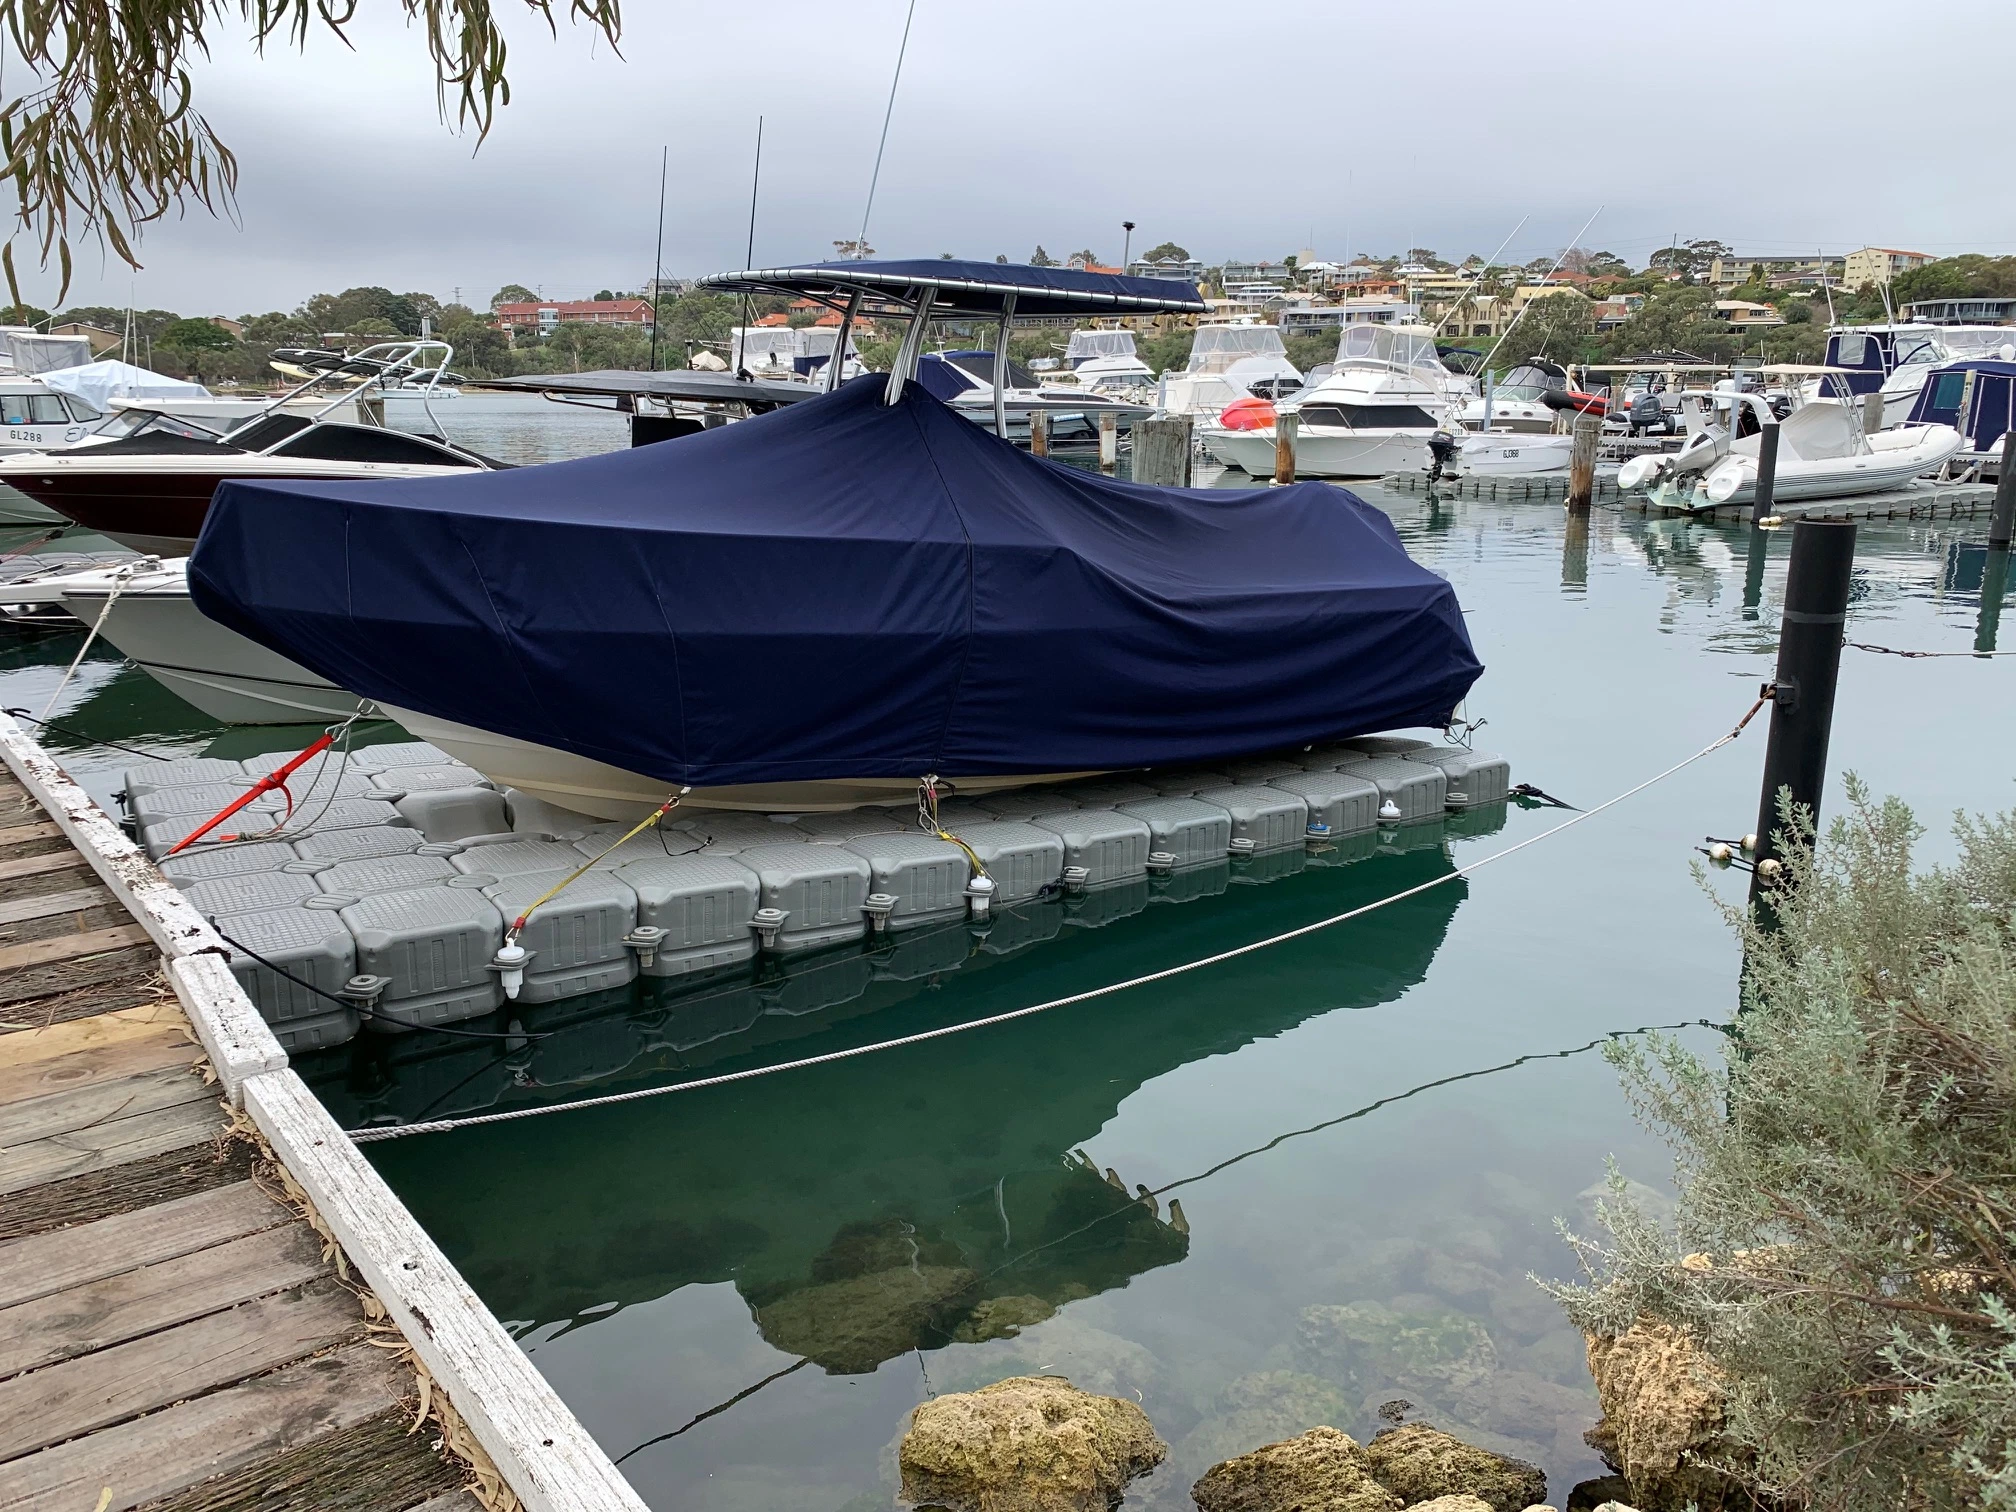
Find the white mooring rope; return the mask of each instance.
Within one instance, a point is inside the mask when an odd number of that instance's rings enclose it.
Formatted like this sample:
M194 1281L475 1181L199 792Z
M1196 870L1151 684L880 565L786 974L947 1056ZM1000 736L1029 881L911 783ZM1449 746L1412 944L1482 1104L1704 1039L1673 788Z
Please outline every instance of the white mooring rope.
M366 1143L533 1118L561 1112L614 1105L727 1084L827 1064L985 1028L1163 981L1266 949L1348 922L1475 872L1574 827L1622 803L1736 740L1767 700L1760 698L1731 731L1679 762L1619 794L1540 833L1428 881L1339 914L1212 955L1108 985L982 1018L810 1057L649 1088L462 1118L360 1128L348 1132L355 1143Z

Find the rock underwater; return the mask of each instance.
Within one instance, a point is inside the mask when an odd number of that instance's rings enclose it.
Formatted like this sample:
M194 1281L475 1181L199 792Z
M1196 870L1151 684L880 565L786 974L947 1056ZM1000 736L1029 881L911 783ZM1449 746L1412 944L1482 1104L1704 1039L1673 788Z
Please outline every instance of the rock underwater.
M917 1407L897 1453L903 1498L912 1503L957 1512L1108 1512L1131 1480L1162 1462L1168 1451L1140 1407L1131 1401L1085 1393L1057 1375L1012 1377L976 1391L940 1396Z

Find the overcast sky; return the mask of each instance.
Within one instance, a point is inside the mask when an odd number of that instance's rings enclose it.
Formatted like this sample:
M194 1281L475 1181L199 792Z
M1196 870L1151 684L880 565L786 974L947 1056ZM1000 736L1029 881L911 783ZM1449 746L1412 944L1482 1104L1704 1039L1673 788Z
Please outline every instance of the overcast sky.
M1245 14L1221 0L919 0L868 236L882 254L1026 258L1038 242L1058 258L1082 246L1117 260L1126 219L1137 251L1169 238L1209 261L1314 250L1327 257L1428 246L1449 257L1490 253L1524 216L1507 257L1552 254L1602 205L1585 243L1639 263L1673 237L1716 237L1758 254L1881 245L1934 252L2016 252L2016 225L1997 148L2010 140L2016 105L2000 83L2016 32L2010 0L1944 0L1911 8L1876 0L1800 0L1737 8L1635 3L1565 12L1519 6L1334 3ZM661 144L671 148L663 266L687 275L743 266L757 116L765 118L756 264L816 259L859 229L908 0L775 0L736 5L630 0L621 57L577 27L554 39L513 15L512 101L482 149L440 124L423 39L400 24L394 0L362 0L352 53L326 35L258 57L219 21L213 60L197 69L198 105L241 158L237 224L195 212L148 232L140 274L84 251L70 300L232 315L293 307L312 293L371 283L482 304L506 281L565 298L641 283L651 264ZM46 305L56 283L30 274L23 292Z

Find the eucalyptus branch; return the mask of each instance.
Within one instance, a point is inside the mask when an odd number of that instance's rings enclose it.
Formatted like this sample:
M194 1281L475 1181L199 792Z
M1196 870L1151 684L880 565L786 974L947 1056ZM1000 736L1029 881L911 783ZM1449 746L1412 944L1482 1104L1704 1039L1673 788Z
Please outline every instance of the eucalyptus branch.
M328 32L346 45L359 0L0 0L0 22L7 44L32 78L28 88L0 102L0 176L12 180L17 196L17 232L0 247L0 263L13 304L22 303L13 248L17 236L33 242L43 266L57 261L63 301L72 278L72 234L93 234L128 266L140 267L136 245L143 227L193 203L214 214L232 207L238 180L237 158L196 108L189 60L207 55L219 27L241 24L261 49L275 39L304 50L312 32ZM437 105L443 121L475 130L480 144L509 98L506 45L494 0L397 0L409 20L420 22L436 72ZM621 37L620 0L565 0L567 20L595 27L614 47ZM521 0L557 36L559 0Z

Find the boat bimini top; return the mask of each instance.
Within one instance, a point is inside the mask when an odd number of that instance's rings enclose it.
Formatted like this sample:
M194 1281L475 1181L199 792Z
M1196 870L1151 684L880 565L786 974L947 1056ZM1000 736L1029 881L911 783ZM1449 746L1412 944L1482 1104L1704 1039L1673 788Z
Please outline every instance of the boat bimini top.
M887 377L884 403L896 405L905 383L915 378L928 327L933 319L973 321L991 318L997 323L996 350L1006 351L1008 330L1015 318L1171 313L1204 314L1210 309L1194 285L1180 281L1088 272L1080 269L977 262L946 258L828 262L709 275L698 280L696 287L718 292L809 298L842 314L836 343L844 343L861 316L907 318L910 324ZM1006 435L1006 364L997 365L994 377L996 435ZM841 376L838 364L828 364L828 389L838 388Z

